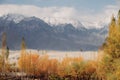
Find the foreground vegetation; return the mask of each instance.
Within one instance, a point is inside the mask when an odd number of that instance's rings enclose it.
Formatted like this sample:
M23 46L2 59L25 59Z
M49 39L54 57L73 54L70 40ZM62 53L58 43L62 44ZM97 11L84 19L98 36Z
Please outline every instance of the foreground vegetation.
M105 41L105 42L99 51L99 55L97 60L92 60L86 61L81 57L71 58L66 56L62 61L60 61L56 59L50 59L48 55L45 54L43 55L42 56L37 53L33 53L29 52L29 54L26 50L26 47L24 38L22 39L21 50L20 56L17 63L11 65L8 59L9 55L9 48L7 47L6 40L6 35L7 34L3 33L2 40L2 51L0 57L0 80L13 80L11 79L18 80L31 80L35 79L46 80L120 80L120 58L120 10L118 13L117 20L113 15L111 22L109 26L109 31L108 36Z

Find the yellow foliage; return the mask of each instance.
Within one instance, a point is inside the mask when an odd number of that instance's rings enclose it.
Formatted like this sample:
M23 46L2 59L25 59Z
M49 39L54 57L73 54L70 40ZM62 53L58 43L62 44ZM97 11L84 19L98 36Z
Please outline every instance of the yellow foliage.
M58 70L58 75L60 75L62 77L66 75L72 75L72 76L76 75L76 73L73 66L74 63L78 64L82 62L83 60L83 58L81 57L72 58L68 57L66 57L59 63Z
M49 62L49 66L48 64L49 68L47 69L49 69L49 73L53 73L56 74L58 69L58 60L56 59L50 59Z
M99 64L99 72L101 73L105 80L119 80L119 76L118 78L119 73L118 71L120 70L119 66L120 66L119 62L120 60L120 11L118 12L118 16L117 18L113 17L112 18L111 22L109 26L109 34L107 38L103 47L103 51L104 55Z
M2 62L2 58L0 54L0 73L2 70L2 65L3 67Z
M18 61L19 69L26 73L30 75L35 75L37 76L41 74L57 74L61 76L70 75L75 74L74 70L72 65L74 64L72 63L79 63L83 61L84 60L80 57L76 58L65 57L61 62L56 59L49 59L49 56L45 54L40 56L41 55L39 55L36 53L24 53L23 55L22 53Z

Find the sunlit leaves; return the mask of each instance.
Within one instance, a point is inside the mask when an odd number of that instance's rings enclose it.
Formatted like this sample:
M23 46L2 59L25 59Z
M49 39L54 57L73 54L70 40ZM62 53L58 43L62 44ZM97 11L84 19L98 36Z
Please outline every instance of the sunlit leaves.
M120 21L120 11L118 12L118 16L115 20L115 17L112 17L111 24L110 22L109 29L109 34L105 42L103 50L104 54L103 60L102 58L100 64L100 66L99 64L101 70L99 71L105 74L103 74L104 76L104 78L105 76L107 80L118 80L120 79L119 76L119 70L120 62L119 64L120 58L120 23L119 25Z

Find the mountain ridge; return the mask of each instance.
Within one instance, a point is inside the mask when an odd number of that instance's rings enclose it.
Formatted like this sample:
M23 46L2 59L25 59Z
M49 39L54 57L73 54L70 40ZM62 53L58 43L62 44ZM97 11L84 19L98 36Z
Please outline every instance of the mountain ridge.
M2 36L2 32L6 32L7 34L7 42L10 49L20 49L21 39L23 37L25 37L26 43L29 49L38 49L55 50L65 50L63 51L70 50L96 50L100 47L103 42L105 38L104 36L107 34L107 30L105 29L106 27L101 30L99 29L86 29L86 28L82 26L78 29L79 28L74 27L74 25L70 24L61 24L56 26L52 26L41 19L36 17L26 17L22 19L18 22L14 21L14 14L11 20L7 20L7 19L12 16L9 15L8 18L0 17L0 37ZM101 32L103 30L106 32Z

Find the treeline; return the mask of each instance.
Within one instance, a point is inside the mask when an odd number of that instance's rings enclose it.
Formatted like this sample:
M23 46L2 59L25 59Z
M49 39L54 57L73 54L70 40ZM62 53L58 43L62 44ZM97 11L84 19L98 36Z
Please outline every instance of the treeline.
M20 54L21 54L19 58L17 63L15 64L10 64L10 62L8 60L9 55L9 51L6 46L6 40L5 33L3 33L3 39L2 43L3 45L4 44L4 48L3 48L2 49L2 53L0 59L0 70L1 72L0 77L14 76L13 80L15 77L19 77L20 80L33 79L50 80L90 80L90 79L94 80L98 80L99 78L99 76L97 74L97 62L95 61L83 61L85 60L81 57L78 57L74 58L68 57L66 56L63 60L59 61L58 59L50 59L48 55L44 54L43 55L39 55L38 53L27 52L24 38L22 39L21 48ZM14 73L12 76L11 74L14 72ZM16 74L19 73L19 76ZM7 80L7 79L8 78L4 79Z
M0 77L5 76L10 76L7 74L11 74L12 72L19 73L20 79L20 80L24 80L26 79L30 80L31 79L50 80L120 80L120 9L116 18L113 16L110 24L109 25L109 31L108 36L100 49L98 55L99 53L98 59L93 61L86 61L81 57L71 58L66 56L66 57L62 59L64 60L50 59L48 55L44 54L45 55L40 55L37 53L27 52L24 38L22 39L20 56L17 63L15 64L10 64L9 60L8 62L9 52L9 48L7 47L6 40L6 35L7 34L3 33L2 40L2 49L0 59ZM19 77L17 76L19 75L15 74L16 77Z
M85 62L84 61L82 57L78 57L74 58L66 57L61 61L59 61L56 59L49 59L49 56L44 54L44 55L41 56L36 53L30 53L24 52L26 53L22 53L19 60L18 59L18 63L20 71L25 72L28 77L33 76L40 79L45 80L90 80L90 79L94 80L98 80L99 77L97 76L97 72L96 70L97 66L95 61L91 61Z

